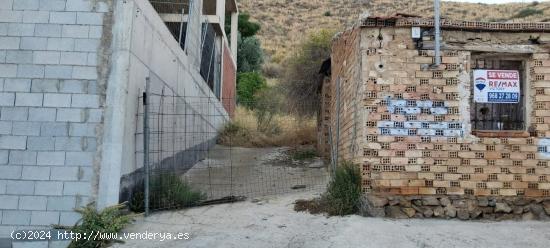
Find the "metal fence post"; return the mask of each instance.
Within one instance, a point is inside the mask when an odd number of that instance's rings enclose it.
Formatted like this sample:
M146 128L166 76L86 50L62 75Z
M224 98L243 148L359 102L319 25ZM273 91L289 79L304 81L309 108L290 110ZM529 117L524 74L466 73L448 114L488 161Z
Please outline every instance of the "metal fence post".
M144 113L143 118L144 136L143 134L144 142L144 168L145 172L144 185L144 196L145 216L149 216L150 206L149 208L150 190L149 186L150 177L149 142L150 138L149 125L149 105L148 98L150 91L150 79L148 76L146 79L146 89L143 95L143 99Z

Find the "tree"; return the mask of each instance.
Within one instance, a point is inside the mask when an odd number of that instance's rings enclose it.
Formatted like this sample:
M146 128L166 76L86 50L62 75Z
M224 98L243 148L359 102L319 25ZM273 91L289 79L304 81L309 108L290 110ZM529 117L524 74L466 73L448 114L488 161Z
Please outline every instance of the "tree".
M240 34L244 37L251 37L255 35L260 31L261 27L259 23L254 22L250 21L250 15L247 13L241 13L238 17L238 30ZM231 31L231 21L230 16L226 16L225 27L225 31L227 35L229 35Z
M238 103L249 108L254 108L256 100L255 96L258 91L262 89L267 87L266 81L260 73L256 72L246 72L244 73L239 73L237 79L238 82L237 87L237 91Z
M244 37L240 36L238 44L238 53L237 68L238 72L245 72L260 71L263 63L264 62L263 53L260 42L255 36L248 37Z
M322 82L324 75L319 74L319 70L324 61L330 58L332 38L335 32L329 30L320 30L316 32L310 33L308 37L298 46L296 51L286 60L287 69L284 76L283 85L289 102L295 106L298 111L302 114L312 115L316 113L319 104L315 104L320 101L319 87Z

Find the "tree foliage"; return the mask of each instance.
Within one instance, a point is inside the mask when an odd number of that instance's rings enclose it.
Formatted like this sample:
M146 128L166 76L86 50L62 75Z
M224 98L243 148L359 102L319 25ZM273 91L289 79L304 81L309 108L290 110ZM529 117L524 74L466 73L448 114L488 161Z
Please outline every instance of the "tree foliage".
M251 37L255 35L260 31L261 27L262 26L258 23L250 21L250 15L247 13L240 13L238 19L238 30L240 34L244 37ZM225 31L228 36L231 32L231 19L230 15L226 16L225 27Z
M249 108L253 108L255 105L256 99L255 97L257 92L262 89L267 87L266 81L260 73L256 72L245 72L243 73L239 73L237 79L238 82L237 87L237 91L238 103Z
M289 101L296 106L298 111L302 114L307 114L311 115L316 113L319 104L311 104L319 102L319 88L324 76L319 74L319 70L323 62L330 57L331 49L331 41L335 31L327 30L320 30L310 34L297 48L291 56L285 62L287 69L284 76L283 85Z
M262 67L264 61L264 57L260 42L255 36L248 37L244 37L240 36L238 44L238 51L237 68L238 72L245 72L260 71Z

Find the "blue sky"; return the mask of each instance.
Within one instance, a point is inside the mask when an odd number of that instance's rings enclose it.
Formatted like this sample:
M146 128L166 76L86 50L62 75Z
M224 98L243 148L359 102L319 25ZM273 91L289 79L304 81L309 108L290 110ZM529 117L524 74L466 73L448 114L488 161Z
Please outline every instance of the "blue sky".
M443 1L462 2L484 3L494 4L503 3L517 2L520 3L529 3L534 1L528 0L488 0L441 0ZM542 2L547 1L549 0L540 0L537 2Z

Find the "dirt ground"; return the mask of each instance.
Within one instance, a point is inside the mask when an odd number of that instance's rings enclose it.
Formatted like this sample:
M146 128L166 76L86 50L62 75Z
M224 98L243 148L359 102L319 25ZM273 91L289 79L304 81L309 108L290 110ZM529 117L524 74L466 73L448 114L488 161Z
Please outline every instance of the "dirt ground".
M310 192L276 196L229 204L208 206L184 210L158 213L144 219L140 219L134 224L127 228L126 232L151 233L167 232L174 233L189 233L189 240L178 240L162 241L126 240L126 243L113 247L167 247L171 248L178 247L294 247L298 248L305 247L317 248L324 247L393 247L397 248L418 247L516 247L520 248L535 247L550 247L550 222L483 222L425 219L399 220L368 218L358 216L338 217L328 217L293 211L293 203L298 199L307 199L319 195Z
M232 196L254 197L287 193L299 190L319 190L326 187L329 178L327 167L321 159L317 158L305 161L288 161L287 151L291 148L253 148L231 147L216 145L208 152L207 158L196 164L182 176L188 182L195 188L207 194L209 200Z

